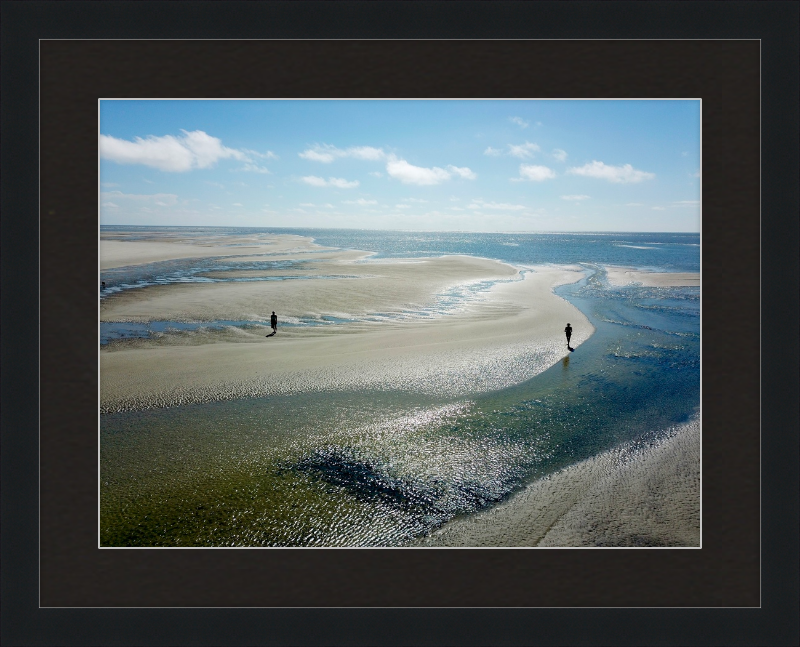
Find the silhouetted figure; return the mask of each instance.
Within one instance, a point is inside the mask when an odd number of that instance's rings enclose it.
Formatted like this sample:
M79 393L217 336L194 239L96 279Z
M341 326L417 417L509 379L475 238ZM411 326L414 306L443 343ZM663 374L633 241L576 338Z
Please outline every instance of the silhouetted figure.
M572 350L570 346L570 341L572 333L572 328L569 322L567 324L564 330L566 335L567 342L567 346L569 350Z
M101 290L105 290L106 286L105 282L103 280L101 283Z
M277 317L274 311L273 310L270 320L271 327L273 331L272 335L277 333Z

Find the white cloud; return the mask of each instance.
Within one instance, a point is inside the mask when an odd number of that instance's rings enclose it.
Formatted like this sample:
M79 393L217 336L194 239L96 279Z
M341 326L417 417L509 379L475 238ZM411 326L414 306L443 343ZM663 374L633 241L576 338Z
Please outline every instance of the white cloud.
M395 205L395 208L402 209L410 209L411 207L410 205L404 204L399 204Z
M565 200L572 201L580 201L585 200L590 198L590 196L584 195L562 195L561 198Z
M358 159L374 161L379 161L385 158L386 155L382 149L380 149L368 146L364 146L360 147L352 147L346 150L347 156Z
M106 188L111 188L120 186L119 184L115 183L108 182L104 182L100 185Z
M378 161L385 159L387 155L382 149L368 146L352 147L345 149L340 149L335 146L325 144L321 145L317 145L298 154L303 159L325 163L330 163L339 158L350 157L363 160Z
M237 206L239 207L244 206L240 203L232 203L232 206Z
M118 208L118 205L112 202L105 202L101 204L103 207Z
M475 200L466 208L473 209L482 209L507 210L514 211L525 210L527 206L504 203L486 202L482 200Z
M368 173L370 176L379 177L383 177L383 173L382 173L378 171L372 171Z
M484 155L493 156L500 156L502 153L502 151L498 149L495 149L490 146L484 151Z
M243 167L237 170L241 171L261 173L262 174L270 174L271 172L265 167L260 166L250 163L243 165Z
M368 200L361 198L357 200L343 201L343 204L359 205L363 206L368 205L372 205L377 204L377 200Z
M122 164L140 164L171 172L183 172L197 168L209 168L221 159L231 158L243 161L250 161L245 153L222 145L221 140L199 130L190 132L182 130L183 135L179 137L168 135L162 137L150 136L145 138L137 137L132 142L105 135L100 135L99 149L101 157Z
M529 122L527 122L521 118L514 116L516 117L512 117L508 120L524 129L528 127L529 126Z
M564 150L560 149L554 149L552 153L553 157L562 162L565 161L568 155L567 154Z
M454 175L467 179L476 179L477 175L467 167L457 167L450 165L445 169L437 167L428 168L415 166L402 159L390 158L386 168L388 175L406 184L425 185L435 185L450 179Z
M313 161L328 163L334 161L335 155L331 153L322 151L314 150L310 149L298 154L301 158Z
M644 204L640 203L628 203L624 206L633 207L640 207L645 206Z
M581 167L573 167L567 171L572 174L601 179L616 183L635 183L643 180L655 178L655 174L648 172L636 170L629 163L622 166L612 166L596 160Z
M521 164L519 170L520 176L519 180L540 181L555 178L556 174L548 167L542 166Z
M266 153L261 153L248 149L241 149L241 151L251 157L266 159L280 159L277 155L271 151L267 151Z
M457 167L452 165L448 165L447 169L453 174L461 177L467 179L473 180L477 178L477 174L476 174L467 167Z
M307 207L311 208L316 206L312 203L300 203L299 207Z
M326 180L324 178L313 176L305 176L300 179L311 186L322 187L328 187L330 186L338 188L354 188L360 185L358 181L348 181L342 178L337 178L331 177Z
M452 176L445 170L439 167L427 168L411 165L407 161L395 159L388 162L386 169L388 174L406 184L427 185L435 185L447 180Z
M424 199L410 198L406 198L402 200L405 202L420 203L426 203L429 201Z
M674 201L673 204L681 206L699 206L701 201L697 200L686 200L684 201Z
M526 142L525 144L519 145L509 145L509 154L522 159L532 158L535 152L540 151L540 147L534 143Z
M342 178L329 178L329 185L339 188L354 188L360 185L358 181L348 181Z

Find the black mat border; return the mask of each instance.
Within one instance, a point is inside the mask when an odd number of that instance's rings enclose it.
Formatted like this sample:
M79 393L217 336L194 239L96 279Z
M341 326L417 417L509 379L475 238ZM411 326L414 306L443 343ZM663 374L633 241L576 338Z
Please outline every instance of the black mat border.
M10 567L9 557L25 555L24 542L30 545L32 526L30 488L18 487L11 500L8 486L23 483L37 449L8 427L29 429L36 416L26 404L35 390L35 366L31 368L29 348L35 347L36 338L22 320L8 318L9 304L29 305L28 312L35 311L30 296L36 294L36 264L25 251L36 248L30 221L22 217L9 220L9 214L35 214L35 180L31 185L31 154L25 155L35 130L35 106L3 104L3 168L9 169L9 150L15 153L14 193L5 172L3 180L3 367L3 405L3 422L3 515L6 522L10 512L20 529L8 531L8 523L3 524L3 563L4 644L333 644L543 644L568 641L573 644L679 643L684 644L787 644L796 633L796 614L789 611L797 600L796 486L786 497L765 496L764 535L773 548L764 555L764 608L760 611L631 611L627 610L491 611L371 611L359 610L214 611L55 610L23 611L37 585ZM796 295L794 304L785 305L786 294L797 295L797 223L790 217L778 225L766 215L781 212L796 216L797 118L796 29L782 42L767 40L764 44L764 118L765 153L764 171L764 318L773 311L785 330L797 330ZM796 397L796 374L786 368L797 366L796 339L764 339L764 370L767 389L764 395L764 428L790 431L765 439L764 493L796 485L796 412L786 411ZM729 3L724 12L702 3L683 3L695 6L699 20L689 23L688 31L698 27L704 37L731 36L730 29L738 29L737 38L787 35L773 20L796 25L797 14L786 10L795 3L782 3L784 7L754 10L752 3ZM590 34L589 14L596 8L572 2L569 37L620 36L634 28L638 37L675 35L686 38L685 8L671 26L666 3L648 3L653 9L620 8L618 14L606 3L604 19L617 18L612 27L602 20L599 34ZM40 12L37 28L56 38L75 19L47 6L29 2ZM518 34L494 14L495 20L484 20L475 35L497 28L509 35L559 37L557 26L538 34L535 26L516 24L525 34ZM7 2L3 7L4 89L25 68L8 69L7 48L26 40L24 30L9 39ZM136 30L136 21L93 23L82 14L81 37L91 36L92 29L101 30L103 37L121 37L113 30ZM454 34L435 20L422 21L413 36L432 28L435 37L464 36L463 19L460 33ZM348 20L344 26L329 22L337 37L359 26ZM540 3L542 13L559 16L558 4ZM190 24L193 36L220 35ZM465 14L469 20L479 20L481 9L474 6ZM177 34L168 18L158 24L172 36ZM402 31L404 25L395 12L391 27ZM661 619L654 630L640 632L655 617ZM652 33L653 18L661 18L659 34ZM7 641L10 626L14 637L25 637L25 642ZM692 618L706 626L702 634L696 631ZM782 361L770 365L770 358L778 355ZM81 375L72 380L80 391ZM14 368L14 381L9 380L9 366ZM65 37L76 37L74 25ZM71 371L69 362L59 367L63 371ZM683 621L665 624L667 617ZM6 343L10 331L15 344ZM410 618L425 619L421 626ZM16 621L9 624L9 610ZM152 26L148 37L157 36ZM274 629L264 635L264 626ZM64 325L65 338L71 328ZM280 19L271 24L280 28Z

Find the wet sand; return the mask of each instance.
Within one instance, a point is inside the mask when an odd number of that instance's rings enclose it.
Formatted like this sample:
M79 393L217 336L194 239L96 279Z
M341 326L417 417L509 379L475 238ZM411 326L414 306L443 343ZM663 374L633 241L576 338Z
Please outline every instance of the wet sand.
M131 236L123 234L111 236L107 235L100 239L100 270L133 265L137 265L175 259L196 258L206 258L218 256L237 256L246 257L255 254L281 254L291 256L301 253L318 252L327 248L316 245L308 238L292 235L270 235L258 234L248 237L212 237L194 238L187 236L156 236L150 231L146 240L127 240Z
M613 286L622 286L636 284L646 287L695 287L700 285L700 273L661 273L642 271L638 271L632 268L613 266L606 266L608 283Z
M552 292L554 286L579 280L584 274L572 268L540 267L522 277L516 268L496 261L463 256L358 262L368 255L362 252L330 252L296 236L268 254L291 255L289 246L301 250L295 259L317 254L311 265L303 265L304 278L289 280L156 286L124 292L102 300L102 321L186 321L251 320L267 324L272 310L279 314L279 334L266 338L264 328L228 328L218 333L205 328L195 332L108 345L100 353L101 411L127 410L277 394L331 390L394 389L441 395L457 395L496 389L529 379L560 360L567 353L563 329L568 320L573 326L572 346L577 348L594 330L582 312ZM441 295L476 282L501 280L488 291L443 315L402 318L404 310L420 313L426 308L439 309ZM135 255L133 245L141 245L147 259L158 253L189 253L184 247L198 247L186 242L123 241L127 249L116 251L109 263L129 262ZM338 317L349 320L376 313L392 315L379 321L357 321L322 326L282 327L280 323L304 318ZM244 259L254 251L228 247L241 251ZM273 243L262 238L259 243L266 248ZM310 272L327 278L308 278Z
M645 437L576 464L529 485L504 503L477 515L454 520L416 545L432 547L563 547L700 546L700 420L696 418L686 424Z

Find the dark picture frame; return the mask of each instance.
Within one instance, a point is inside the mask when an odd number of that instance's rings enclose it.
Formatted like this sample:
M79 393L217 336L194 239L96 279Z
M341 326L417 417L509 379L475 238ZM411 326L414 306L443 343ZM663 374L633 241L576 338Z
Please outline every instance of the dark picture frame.
M790 644L798 638L797 482L798 4L774 2L300 3L281 2L3 2L3 192L2 587L4 644L527 644ZM699 550L156 550L97 550L97 511L97 99L164 97L699 98L703 100L703 331L703 512L703 548ZM762 325L784 333L761 335Z

